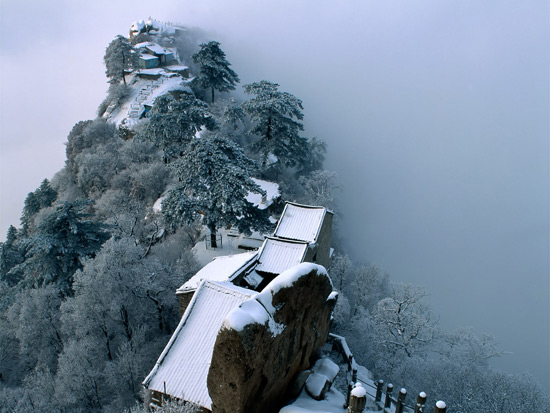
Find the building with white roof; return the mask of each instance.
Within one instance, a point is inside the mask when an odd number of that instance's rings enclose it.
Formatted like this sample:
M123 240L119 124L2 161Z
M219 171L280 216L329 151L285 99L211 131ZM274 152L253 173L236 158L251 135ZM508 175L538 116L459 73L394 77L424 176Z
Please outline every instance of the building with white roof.
M316 206L310 206L293 203L288 202L285 206L284 210L279 220L273 236L280 239L308 242L308 251L304 259L305 262L315 262L327 268L331 265L331 234L332 228L333 212L324 207Z
M264 242L263 246L259 252L258 263L254 269L261 273L267 273L277 275L283 272L291 267L304 261L308 247L306 242L282 240L276 238L268 237Z
M246 300L257 294L253 291L238 287L230 283L202 281L193 298L171 338L154 367L143 383L146 388L151 391L153 400L156 404L162 404L162 398L163 394L193 403L204 408L211 410L211 400L208 393L207 380L213 350L216 338L224 320L228 314Z
M314 207L287 202L273 236L265 238L262 247L258 250L235 255L218 257L204 267L177 290L182 318L170 341L159 358L158 362L144 382L144 386L152 392L155 404L162 404L162 394L194 403L207 409L211 409L211 400L208 394L207 377L216 337L227 314L247 299L255 295L277 276L303 262L317 263L326 267L330 265L330 244L333 213L322 207Z
M183 315L193 296L202 281L206 280L218 282L231 282L237 285L238 281L237 278L256 264L256 260L258 253L257 251L250 251L244 253L226 256L215 257L210 263L205 266L180 287L175 291L178 298L180 309L180 314Z

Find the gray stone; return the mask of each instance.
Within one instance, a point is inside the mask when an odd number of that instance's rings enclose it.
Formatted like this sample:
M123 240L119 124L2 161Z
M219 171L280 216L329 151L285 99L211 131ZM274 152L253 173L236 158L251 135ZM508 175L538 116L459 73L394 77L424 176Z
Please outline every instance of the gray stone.
M329 332L331 316L336 300L329 277L323 267L310 263L296 266L278 276L258 295L243 303L240 307L229 314L218 336L214 347L208 379L208 389L212 402L212 412L217 413L265 413L278 412L285 402L285 397L293 379L310 365L312 356L325 342ZM264 320L261 310L267 314Z

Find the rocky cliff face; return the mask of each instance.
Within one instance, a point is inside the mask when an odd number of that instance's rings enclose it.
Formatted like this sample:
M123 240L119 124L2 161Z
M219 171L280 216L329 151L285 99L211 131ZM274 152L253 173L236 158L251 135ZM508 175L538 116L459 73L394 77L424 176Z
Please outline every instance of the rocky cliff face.
M217 338L213 353L208 379L208 389L212 402L212 410L216 413L263 412L267 413L278 411L284 401L286 391L295 376L302 370L309 366L311 357L325 342L329 332L331 316L337 297L332 291L332 284L324 268L315 264L303 263L286 271L273 280L261 293L247 301L229 314Z

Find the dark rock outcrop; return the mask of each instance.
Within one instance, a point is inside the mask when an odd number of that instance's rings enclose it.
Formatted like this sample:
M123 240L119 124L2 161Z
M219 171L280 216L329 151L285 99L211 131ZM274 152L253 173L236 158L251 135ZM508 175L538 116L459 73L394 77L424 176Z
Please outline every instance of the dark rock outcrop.
M217 337L208 378L208 389L212 402L213 413L277 412L285 401L284 396L295 376L311 364L311 357L325 342L329 332L331 315L338 296L332 290L332 284L324 268L316 264L302 263L276 277L261 293L246 301L228 315Z

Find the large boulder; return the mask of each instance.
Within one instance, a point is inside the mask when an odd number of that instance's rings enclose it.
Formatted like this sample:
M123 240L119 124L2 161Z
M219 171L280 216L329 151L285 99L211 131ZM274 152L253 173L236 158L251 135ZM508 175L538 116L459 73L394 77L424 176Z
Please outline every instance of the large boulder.
M329 332L331 316L338 295L332 291L332 285L325 269L317 264L302 263L280 274L260 293L244 302L227 316L216 339L207 383L214 413L277 412L284 403L284 396L294 377L303 370L310 366L312 356L325 342Z

